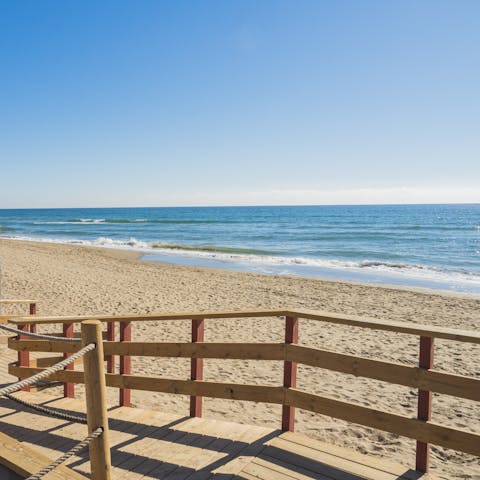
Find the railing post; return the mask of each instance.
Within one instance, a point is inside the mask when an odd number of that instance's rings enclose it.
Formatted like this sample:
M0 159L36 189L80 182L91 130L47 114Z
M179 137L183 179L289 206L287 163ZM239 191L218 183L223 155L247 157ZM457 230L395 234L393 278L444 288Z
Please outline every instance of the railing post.
M131 341L132 337L132 326L131 322L125 321L120 323L120 341L125 342ZM128 355L120 355L120 374L131 374L131 357ZM120 397L119 401L120 405L121 406L131 407L131 390L124 388L120 390Z
M74 323L66 324L68 323L63 323L63 333L64 337L69 338L74 338ZM64 382L64 397L70 398L74 398L74 384L70 382ZM69 370L74 370L74 362L70 364L64 369ZM64 353L64 358L67 358L72 354Z
M285 321L285 344L298 344L298 318L286 316ZM296 388L297 363L290 361L284 361L284 388ZM295 408L287 405L282 405L282 431L294 431Z
M18 356L17 354L19 368L20 367L29 367L30 365L30 356L29 351L18 351ZM22 331L29 331L29 325L21 325L17 328ZM20 335L19 336L19 340L24 340L28 339L28 337ZM22 388L23 391L30 391L30 387L27 386ZM24 378L22 377L18 377L18 380L22 380Z
M82 347L95 342L96 348L84 355L84 369L88 432L91 433L101 427L104 431L99 437L91 441L89 446L92 480L110 480L111 476L111 458L109 444L109 436L108 419L106 401L106 391L103 348L102 333L101 322L94 320L86 320L81 324L82 334Z
M110 341L115 341L115 322L112 321L107 323L107 340ZM110 355L108 356L107 357L107 372L110 373L115 373L115 357L114 355Z
M419 363L419 367L425 369L429 369L433 368L434 356L434 338L430 337L420 336ZM432 408L432 391L420 390L418 392L418 420L427 421L431 420ZM416 470L422 472L429 472L430 451L428 443L417 441L416 444Z
M204 342L204 319L192 319L192 333L191 335L192 343L200 342ZM203 358L191 358L191 380L203 380ZM190 417L202 417L202 396L190 396Z
M19 367L30 367L30 355L28 351L19 351L17 356L18 362ZM36 330L36 325L32 324L30 325L24 325L18 326L19 330L25 331L29 331L34 333ZM36 303L29 303L29 315L36 315ZM19 335L19 340L24 340L29 338L24 336ZM24 391L29 391L32 389L29 387L25 387L21 389ZM17 380L21 380L20 376Z
M30 303L29 306L29 315L36 315L37 312L36 307L36 303ZM35 333L36 331L36 326L35 324L31 324L30 327L30 332Z

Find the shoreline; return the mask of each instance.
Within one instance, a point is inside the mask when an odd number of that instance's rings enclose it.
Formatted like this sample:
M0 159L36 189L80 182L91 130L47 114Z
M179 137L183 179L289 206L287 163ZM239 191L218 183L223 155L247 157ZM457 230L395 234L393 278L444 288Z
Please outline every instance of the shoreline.
M347 270L339 269L323 269L335 273L331 275L311 275L300 273L296 274L291 272L284 273L259 271L245 264L237 264L242 266L235 268L233 262L217 261L210 259L205 260L200 257L186 256L173 250L167 254L153 253L144 249L133 247L106 245L93 245L74 243L66 243L47 238L35 240L31 239L0 237L0 241L10 241L23 243L61 245L102 251L106 250L112 253L119 252L119 258L125 258L125 256L138 261L190 268L204 268L208 270L214 270L227 271L247 274L260 275L298 279L317 280L323 282L330 282L377 288L385 288L393 290L403 290L423 293L480 299L480 292L456 290L431 286L437 284L445 286L445 282L425 281L420 282L428 285L421 285L410 284L408 280L396 282L355 279L353 274ZM365 278L374 278L374 273L364 273Z
M201 267L190 267L142 261L138 252L113 249L0 239L1 297L31 298L38 301L38 315L111 315L258 308L304 308L332 313L477 331L480 326L480 299L467 295L376 286L347 282L247 273ZM300 320L299 344L362 357L413 365L418 364L418 340L408 335ZM298 366L298 388L329 397L351 401L408 417L416 416L417 392L409 388L345 374ZM413 442L406 438L298 410L296 430L327 442L398 462L412 464L414 457ZM284 342L284 320L279 318L212 319L206 322L206 342ZM205 380L247 384L279 385L283 378L283 363L269 361L205 359ZM278 428L281 409L277 405L204 398L205 417ZM440 340L436 345L435 369L476 378L480 375L480 346ZM476 432L480 431L477 402L435 394L433 420L441 424ZM432 472L448 478L475 478L480 475L478 458L435 446L432 456ZM133 338L138 341L189 342L191 334L190 322L152 322L134 325ZM189 359L158 359L134 357L131 373L181 379L190 378ZM133 402L149 408L188 414L189 398L182 395L155 394L133 391ZM118 391L112 389L108 395L112 406L118 401Z
M339 278L332 278L302 275L267 273L263 273L252 271L231 269L211 266L195 265L194 263L187 265L164 261L143 259L147 255L141 254L134 260L148 263L152 262L159 263L166 265L171 265L182 266L186 268L194 268L218 271L233 271L238 273L251 274L260 276L288 278L293 280L300 279L338 284L385 289L390 290L395 290L419 293L430 295L450 296L454 297L476 299L480 300L480 293L473 293L440 289L402 284L384 283L366 282L351 280L346 280ZM96 248L98 247L87 247L85 248Z

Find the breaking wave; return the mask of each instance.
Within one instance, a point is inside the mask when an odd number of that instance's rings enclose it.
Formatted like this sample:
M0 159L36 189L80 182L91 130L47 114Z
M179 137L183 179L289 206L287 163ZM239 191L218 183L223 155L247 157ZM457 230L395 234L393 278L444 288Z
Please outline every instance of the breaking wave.
M145 242L132 237L126 240L101 237L93 240L71 239L56 239L21 237L1 235L5 238L67 244L120 249L129 249L154 256L161 254L159 260L166 261L170 258L189 257L194 265L194 258L206 261L223 262L225 269L234 264L243 266L245 270L251 269L257 271L260 266L265 273L277 273L311 275L321 277L324 270L364 273L375 275L382 275L392 279L403 277L425 282L437 282L461 284L466 285L476 291L480 291L480 272L457 269L450 269L424 265L370 260L352 261L313 257L291 256L286 256L267 251L247 248L207 245L187 245L171 243L153 242Z
M78 219L74 219L62 221L36 221L32 223L35 225L66 225L70 224L79 225L84 225L115 224L145 224L149 223L154 224L212 224L236 223L231 221L208 220L208 219L203 220L191 219L116 219L114 218L110 219L100 218L96 219L86 218L80 218Z

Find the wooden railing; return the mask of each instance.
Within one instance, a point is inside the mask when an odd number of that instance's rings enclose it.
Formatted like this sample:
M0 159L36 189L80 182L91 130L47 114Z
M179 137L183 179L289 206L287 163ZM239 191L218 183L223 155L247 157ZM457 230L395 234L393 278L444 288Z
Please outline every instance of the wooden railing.
M23 306L28 306L28 315L36 315L37 311L37 302L33 300L5 299L0 299L0 306L16 306L14 307ZM6 313L2 310L0 316L0 324L5 323L13 318L18 317L24 317L24 313L18 314L20 313L11 314ZM30 365L30 361L29 352L26 351L22 352L18 351L18 361L19 365ZM34 324L23 324L18 327L22 330L30 331L35 333L36 325ZM27 391L31 390L30 387L24 387L22 390Z
M98 320L107 323L106 341L103 346L108 368L106 385L120 389L120 404L130 404L130 389L187 395L191 396L190 411L191 416L202 416L201 397L207 397L270 403L282 405L282 430L294 430L295 407L416 439L416 470L426 472L429 468L429 443L480 456L480 434L440 425L431 421L431 394L435 392L472 400L480 401L480 379L433 370L434 338L480 344L480 333L401 322L388 322L300 310L257 310L252 311L235 311L114 316L94 316ZM298 345L299 319L305 319L342 325L414 335L419 337L419 367L392 362L375 360ZM296 388L296 370L298 364L302 364L419 389L417 418L411 418L303 391ZM280 316L285 318L285 341L281 343L204 343L205 319L214 319ZM284 362L284 381L282 386L245 385L203 381L203 362L204 358L227 359L275 360ZM145 321L178 321L189 320L193 323L191 343L134 342L131 337L133 323ZM131 356L191 358L191 380L182 380L131 375ZM9 347L19 352L56 352L68 355L78 350L78 345L59 342L15 339L9 339ZM11 319L18 326L62 324L65 336L75 336L74 326L89 317L27 317ZM52 380L63 382L72 388L64 390L66 395L73 396L73 384L85 382L82 371L62 371L52 376ZM10 373L19 377L30 375L42 369L20 362L9 366ZM120 373L115 373L115 356L120 356ZM120 324L119 341L115 341L115 322Z
M10 306L12 305L19 306L24 305L28 305L28 315L35 315L37 312L37 302L33 300L0 299L0 308L6 305ZM26 315L23 313L6 313L2 310L0 310L0 323L6 323L10 319L14 317L23 317Z

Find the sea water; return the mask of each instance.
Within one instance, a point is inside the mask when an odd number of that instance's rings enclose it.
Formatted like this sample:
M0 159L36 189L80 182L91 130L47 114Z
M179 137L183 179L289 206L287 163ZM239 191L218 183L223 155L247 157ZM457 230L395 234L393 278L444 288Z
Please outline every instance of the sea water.
M0 210L0 237L136 250L142 253L144 260L216 267L271 274L291 275L397 285L416 286L480 294L480 204L455 205L307 206L292 206L144 208L46 209Z

